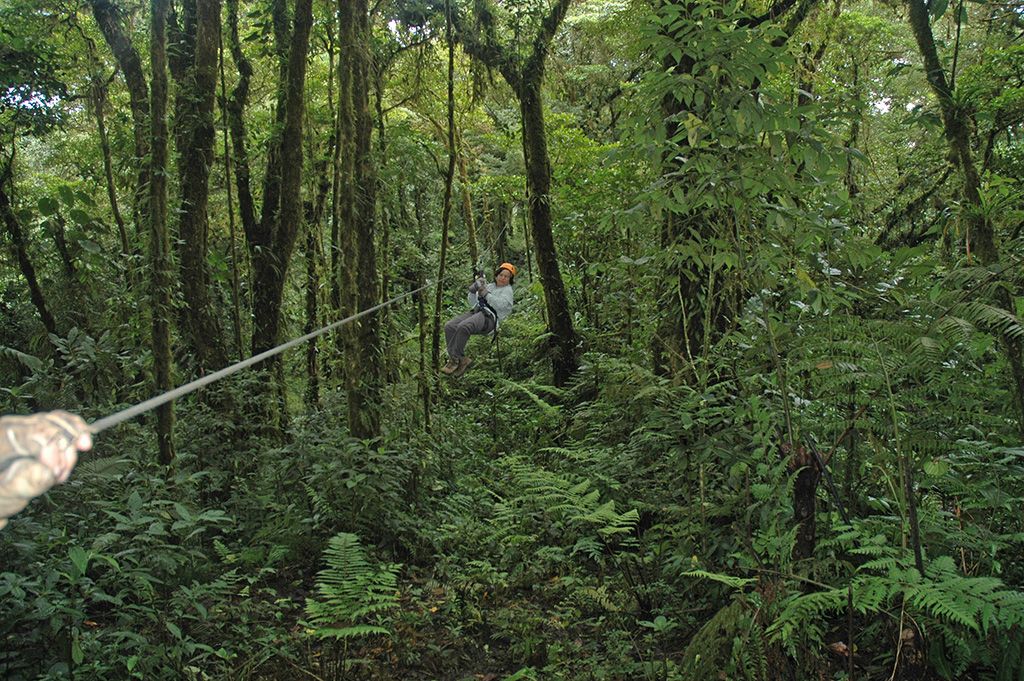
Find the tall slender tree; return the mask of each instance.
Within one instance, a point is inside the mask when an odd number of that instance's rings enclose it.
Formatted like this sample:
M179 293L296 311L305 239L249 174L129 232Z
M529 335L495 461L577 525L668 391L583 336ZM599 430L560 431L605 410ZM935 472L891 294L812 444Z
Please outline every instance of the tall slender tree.
M452 10L450 0L445 5L446 36L447 48L447 124L446 139L448 150L448 163L445 175L445 187L442 211L441 242L438 267L437 282L443 282L446 274L452 198L452 191L456 162L454 110L454 56L455 46L452 30ZM443 287L438 285L435 290L432 336L432 367L435 372L439 369L441 317L443 294Z
M173 24L173 47L169 61L171 72L177 83L175 98L174 138L178 156L177 164L180 193L177 246L180 281L184 304L181 308L181 330L193 352L199 369L216 369L226 364L228 355L221 326L210 294L211 278L208 263L209 224L208 213L210 172L212 168L215 133L213 114L216 92L220 35L220 0L186 0L181 7L180 24Z
M151 176L149 187L149 254L151 271L152 339L155 392L164 392L172 388L172 366L170 328L172 309L171 292L172 288L170 242L167 224L167 192L166 179L168 147L167 105L168 97L167 50L167 32L168 0L151 0L150 52L151 78L150 122ZM159 461L168 465L174 458L173 435L174 412L172 402L157 407L157 436Z
M90 0L89 3L96 21L116 61L127 86L132 124L134 151L133 163L137 170L133 207L137 233L141 233L149 203L149 176L150 170L149 147L151 136L149 117L150 95L141 57L131 41L124 24L123 11L111 0Z
M370 109L370 91L372 84L372 47L369 6L365 0L350 2L340 0L338 5L340 57L338 67L339 94L337 124L338 152L336 159L335 247L340 252L338 277L342 311L345 315L371 307L379 301L380 284L376 264L376 168L372 145L373 120ZM354 437L373 438L380 433L379 395L382 378L382 357L379 346L380 318L371 314L343 330L345 352L349 431Z

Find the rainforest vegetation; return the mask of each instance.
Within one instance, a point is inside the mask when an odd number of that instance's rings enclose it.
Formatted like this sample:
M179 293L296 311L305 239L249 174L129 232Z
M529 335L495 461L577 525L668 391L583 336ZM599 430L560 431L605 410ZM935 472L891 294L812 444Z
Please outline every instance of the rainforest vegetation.
M1019 0L204 0L0 0L0 406L6 415L64 408L92 421L385 302L378 310L100 434L66 483L33 502L0 532L0 677L7 679L240 679L651 680L1024 679L1024 4ZM496 336L471 339L472 366L460 379L444 375L443 322L465 310L467 285L502 262L515 264L515 309Z

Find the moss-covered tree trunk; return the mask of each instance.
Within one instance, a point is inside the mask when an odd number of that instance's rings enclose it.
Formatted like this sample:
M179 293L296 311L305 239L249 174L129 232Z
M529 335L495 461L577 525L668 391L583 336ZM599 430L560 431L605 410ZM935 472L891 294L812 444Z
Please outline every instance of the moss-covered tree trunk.
M446 12L447 69L447 144L449 152L442 211L441 241L437 277L438 284L435 289L432 335L432 368L437 373L440 362L440 340L443 296L444 290L442 283L445 279L447 266L447 257L450 225L452 190L456 161L456 151L454 145L454 44L451 28L451 10L450 2L445 4Z
M373 118L371 114L370 99L373 48L370 24L370 10L367 0L356 0L357 37L360 48L353 91L357 130L356 153L357 190L356 201L356 239L358 251L358 309L363 310L375 306L380 300L380 282L377 269L376 234L377 225L376 206L377 174L372 145ZM382 355L380 345L380 315L375 313L361 319L358 325L362 378L358 395L359 419L354 423L350 410L350 431L357 437L370 438L380 435L380 400L383 377Z
M210 292L211 277L208 265L209 222L208 217L210 171L212 167L215 130L213 117L217 80L218 51L220 40L220 0L188 0L182 6L182 25L176 27L171 71L176 80L174 135L178 156L178 170L180 197L177 246L180 284L184 302L180 312L182 333L192 350L197 369L214 369L225 366L228 356L222 331Z
M152 176L149 186L149 257L151 272L152 336L152 349L154 361L154 392L159 393L172 389L171 363L170 320L172 316L170 242L167 225L167 192L166 179L168 148L167 106L168 90L166 35L168 0L151 0L150 59L151 63L150 140ZM168 464L174 459L173 438L173 402L157 407L157 427L158 455L161 463Z
M339 50L338 75L338 108L335 125L338 144L335 155L334 176L334 214L332 226L332 263L335 277L334 292L341 317L349 317L358 311L358 249L356 239L357 135L356 96L354 95L359 46L356 4L347 0L339 0L337 5ZM340 330L339 337L344 365L345 384L348 403L348 427L359 423L361 369L358 328L350 324Z
M526 165L530 226L540 278L544 290L549 329L553 336L552 368L555 386L563 386L577 369L577 339L560 270L552 231L551 210L551 172L546 140L541 93L542 73L527 75L517 92L522 119L522 141Z
M927 80L939 103L946 139L963 175L963 195L970 208L964 212L968 229L966 242L967 254L976 256L981 265L990 266L999 262L1000 258L992 224L982 204L981 195L981 180L971 146L968 112L955 101L952 87L939 58L929 20L928 10L923 0L908 0L910 23L924 63ZM1024 348L1020 340L1004 333L1003 340L1011 370L1012 387L1018 419L1018 431L1024 437L1024 360L1021 355ZM996 302L1011 313L1015 312L1012 298L1004 287L1000 287L996 295Z
M305 108L305 78L312 18L312 0L296 0L291 23L284 0L276 0L272 9L279 63L276 134L271 140L263 186L263 203L259 222L242 211L253 271L253 322L252 353L257 354L272 348L280 342L281 309L287 273L302 219L301 189L303 161L303 119ZM278 431L285 427L287 416L283 399L283 372L279 357L268 361L269 373L276 381ZM244 151L244 137L236 147L240 177L242 161L238 153L239 145ZM239 177L240 208L243 192L248 194L248 184L243 185ZM232 36L233 52L236 38Z
M235 182L238 196L239 214L244 231L247 235L255 231L256 219L255 207L251 187L251 174L247 143L247 132L244 115L248 104L250 83L253 73L253 67L243 51L239 29L238 0L227 0L226 4L228 17L230 51L238 73L238 79L226 104L227 120L235 159Z

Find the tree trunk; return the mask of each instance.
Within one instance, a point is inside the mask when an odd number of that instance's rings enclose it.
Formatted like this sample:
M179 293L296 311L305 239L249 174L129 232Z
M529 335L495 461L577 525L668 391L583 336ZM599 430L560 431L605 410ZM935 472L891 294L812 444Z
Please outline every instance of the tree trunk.
M134 163L138 169L135 191L134 210L137 233L140 233L145 222L150 197L149 188L150 167L149 150L151 130L149 120L149 91L140 55L132 44L120 20L118 8L109 0L89 0L93 15L124 77L128 91L133 127L134 151Z
M937 52L929 21L928 12L923 0L908 0L910 23L924 62L927 80L939 102L946 138L961 167L964 177L964 196L971 205L980 208L981 204L980 194L981 180L971 150L967 114L955 101ZM970 231L968 238L968 252L973 251L981 263L986 265L999 261L999 256L992 227L983 210L967 211L968 226Z
M796 563L813 558L816 542L816 491L820 475L809 449L801 445L791 445L790 470L797 472L793 488L793 502L794 518L798 526L792 557Z
M445 187L442 212L442 227L440 251L434 309L432 333L432 368L437 373L440 363L440 337L442 304L444 288L442 284L446 274L451 207L452 188L456 162L456 150L454 144L454 43L451 32L451 13L450 4L446 2L446 38L448 45L447 98L447 142L449 154L447 170L445 176Z
M690 256L684 260L681 256L668 261L663 279L670 283L657 302L659 314L657 329L652 344L653 369L657 375L674 377L693 372L693 358L701 354L701 340L703 336L703 302L709 294L703 285L707 278L700 256ZM698 245L712 236L710 220L697 219L699 234L689 235L686 229L686 216L671 210L665 212L661 225L660 242L663 251L670 253L675 251L678 241L689 238ZM685 119L685 106L673 96L668 95L661 101L661 113L666 129L666 139L682 139L680 146L686 145L685 136L679 135L679 120ZM684 53L678 60L669 54L663 60L662 69L678 77L688 76L694 70L695 59ZM679 169L679 158L686 158L686 149L670 148L663 153L663 177L675 175ZM672 39L672 33L666 32L663 37Z
M544 125L540 87L540 76L525 81L518 92L522 121L523 150L525 155L531 233L541 281L544 290L549 328L553 335L553 352L552 362L555 386L564 386L577 368L577 340L560 271L552 233L550 200L551 174Z
M248 101L250 83L253 73L253 68L241 48L241 41L238 25L238 0L227 0L228 19L230 38L230 48L238 73L238 80L226 104L228 124L235 156L235 179L239 205L239 213L244 233L248 236L256 233L256 211L251 189L251 174L247 150L247 133L244 116Z
M357 130L356 162L357 182L356 220L358 253L358 309L367 309L379 303L379 281L376 262L376 167L372 147L373 120L370 111L372 41L367 0L357 0L356 4L359 51L353 93ZM355 437L365 438L377 437L380 433L380 395L383 369L380 345L380 313L362 318L358 324L362 379L358 396L359 410L349 410L350 430Z
M152 272L151 292L152 312L152 347L154 359L154 392L159 393L172 389L171 360L170 319L172 314L170 244L167 226L167 189L166 185L168 128L166 119L168 82L167 77L166 28L169 0L151 0L151 25L150 48L152 80L150 109L151 135L150 139L152 176L149 189L150 264ZM157 438L160 464L169 465L174 458L173 439L173 402L157 407Z
M182 330L194 353L196 364L201 369L215 369L226 365L228 355L210 294L211 278L207 262L209 224L208 220L209 178L212 165L215 134L213 115L217 78L217 58L220 39L220 0L191 0L184 5L184 25L176 50L176 62L180 60L182 69L172 69L178 82L175 110L175 140L179 158L178 165L181 202L179 210L178 239L179 272L184 304L181 310Z
M727 328L735 311L736 299L722 295L727 291L726 282L713 265L715 241L732 240L736 237L736 216L730 208L704 208L693 210L679 208L667 211L662 225L661 242L663 250L681 253L669 259L663 278L669 284L657 302L660 316L652 348L655 374L697 379L700 360L708 354L711 345ZM670 93L661 101L661 113L665 128L664 140L681 140L676 147L666 145L662 157L662 175L671 193L673 184L679 186L683 160L691 156L686 137L680 130L680 121L691 115L703 120L714 101L706 101L689 106ZM764 24L774 36L770 44L775 48L782 48L818 0L778 0L764 14L737 19L732 25L738 30L756 30ZM662 40L678 41L677 28L700 22L700 9L690 0L664 0L657 3L663 18L673 18L659 25ZM676 55L668 54L662 60L662 72L676 79L693 79L697 57L685 51ZM760 85L756 78L751 89L756 97Z
M368 5L364 0L352 3L339 0L339 48L343 57L339 60L338 116L337 123L339 147L335 168L336 186L335 223L338 290L342 314L346 316L378 304L379 284L376 262L375 230L376 226L376 173L371 144L373 124L370 112L371 62L371 42ZM349 431L355 437L366 439L376 437L380 431L379 397L381 380L380 321L378 315L371 315L343 328L341 335L345 357Z
M423 426L425 431L430 432L431 426L431 382L427 374L427 340L426 291L421 291L416 294L417 312L417 317L419 328L419 359L418 374L419 392L423 409ZM414 210L417 227L417 240L421 252L427 252L425 220L423 216L423 190L417 186L414 190ZM417 288L425 283L421 269L417 275ZM400 199L404 210L404 197L400 186Z
M860 132L865 112L863 104L864 93L860 78L860 69L857 63L853 63L852 88L853 100L857 103L848 136L843 145L849 149L855 149L859 143ZM851 200L855 199L860 192L855 170L855 160L852 154L848 153L846 160L846 167L844 175L844 184Z
M286 58L282 64L278 95L279 106L278 113L279 136L272 143L264 184L263 207L260 222L247 234L253 266L254 290L254 321L252 352L256 354L272 348L279 342L282 301L287 272L302 218L301 189L303 157L303 131L305 74L312 18L312 0L297 0L295 8L294 23L289 40L278 33L278 39L285 41ZM279 384L283 376L279 357L269 361L270 367ZM277 425L283 429L287 415L281 400L283 386L278 385L278 398L281 422Z
M7 192L5 186L8 182L13 182L13 170L10 164L0 170L0 215L11 238L20 270L28 285L31 299L48 334L57 335L57 328L55 320L50 312L38 280L35 270L28 253L27 245L21 225L14 211L10 197Z
M332 132L328 145L326 156L314 166L313 174L318 180L315 196L313 202L306 202L306 234L305 247L306 269L306 289L305 293L306 317L305 334L311 333L320 326L319 309L322 253L321 249L322 238L319 232L326 204L327 195L331 187L331 175L327 172L334 154L336 141ZM318 339L314 338L306 343L306 357L307 377L306 400L307 408L312 410L320 407L320 368Z
M338 144L335 154L334 179L334 212L332 226L332 263L335 269L336 282L335 289L339 313L343 318L357 313L358 299L358 254L356 238L356 159L357 139L354 94L359 46L355 3L344 0L338 0L338 36L340 57L338 63L338 111L335 125ZM347 419L349 426L359 421L359 385L361 378L360 351L358 347L358 331L352 324L342 328L338 336L342 351L348 412Z
M496 267L497 263L480 263L480 256L478 246L475 220L472 205L471 194L463 143L460 135L458 142L458 153L457 157L461 188L463 215L467 230L467 237L471 267L475 268L479 266L488 267Z
M113 172L112 156L108 133L106 128L105 109L107 98L107 89L98 72L91 75L92 81L92 102L103 161L104 175L108 199L113 217L117 226L122 254L126 259L130 254L130 247L126 227L119 206ZM92 45L90 41L90 53Z
M220 97L219 101L224 124L223 131L223 147L225 182L229 231L231 270L232 325L236 355L240 361L244 355L242 335L240 281L234 205L231 182L232 173L231 164L231 152L227 122L228 118L223 42L223 35L221 37L219 48L220 82Z
M390 298L391 285L392 249L391 235L392 217L382 180L378 174L375 187L377 195L380 199L381 245L380 300L386 300ZM378 161L381 168L386 168L388 164L386 131L383 104L385 86L382 69L378 68L375 71L374 101L375 121L377 132ZM390 311L386 307L381 313L381 327L388 330Z
M54 217L52 221L53 227L53 237L55 245L60 256L61 262L69 285L75 285L77 282L77 271L72 258L67 244L66 221L59 211Z
M306 268L306 289L305 293L306 313L306 322L304 331L307 335L319 328L318 313L318 299L319 279L316 254L316 221L309 220L306 226L305 254ZM313 410L319 407L320 399L319 391L320 381L319 377L318 346L317 339L315 338L306 343L306 366L307 370L306 403L308 409Z

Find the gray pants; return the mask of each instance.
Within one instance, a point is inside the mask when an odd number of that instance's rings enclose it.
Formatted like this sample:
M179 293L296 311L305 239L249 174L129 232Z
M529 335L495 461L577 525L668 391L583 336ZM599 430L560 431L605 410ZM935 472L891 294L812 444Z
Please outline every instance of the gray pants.
M495 321L485 313L476 311L469 311L458 316L447 322L444 327L446 340L447 353L449 360L456 362L462 358L470 335L478 335L487 334L495 329Z

